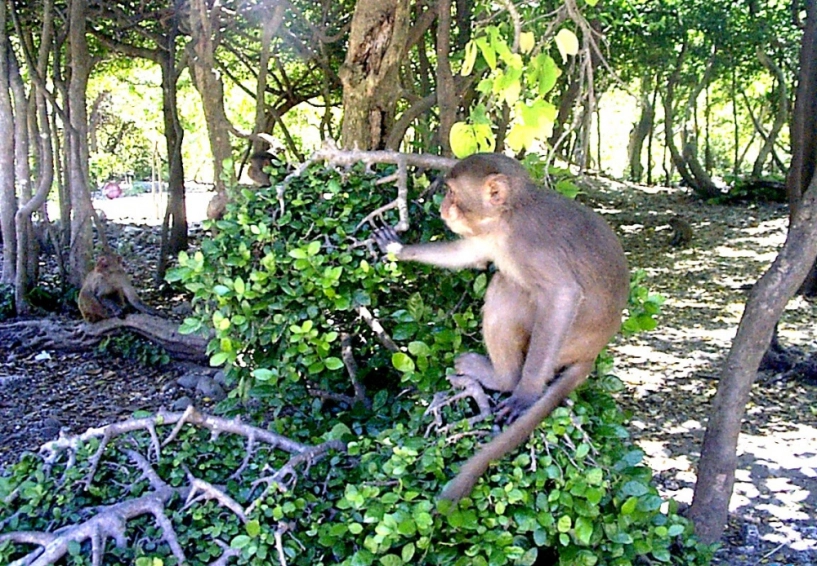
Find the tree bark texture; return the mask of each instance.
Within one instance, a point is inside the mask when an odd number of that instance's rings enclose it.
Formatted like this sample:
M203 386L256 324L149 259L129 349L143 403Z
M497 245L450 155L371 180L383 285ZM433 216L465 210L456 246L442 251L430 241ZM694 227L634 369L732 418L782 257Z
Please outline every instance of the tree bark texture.
M339 75L343 85L343 120L341 140L343 148L367 150L383 149L394 122L396 102L401 98L399 75L410 25L409 0L359 0L356 5L352 22L346 59L340 70Z
M2 282L10 285L14 282L16 270L16 241L14 221L14 216L17 206L16 201L14 180L14 140L11 134L14 130L14 118L11 100L9 77L7 22L7 5L6 1L0 1L0 132L6 133L0 137L0 229L2 233L3 251Z
M160 255L157 272L157 280L164 280L168 257L188 248L188 227L187 223L182 146L184 132L180 122L177 104L177 85L178 75L175 68L176 62L176 38L178 27L178 10L174 10L169 30L163 38L165 44L157 49L162 76L163 114L165 139L169 165L168 188L169 196L161 238Z
M770 343L776 325L787 303L803 282L817 255L817 177L813 177L807 191L803 196L793 218L786 241L774 263L758 282L749 297L736 335L721 374L717 391L712 403L709 419L702 447L693 501L688 515L695 523L696 532L704 543L716 542L721 537L726 523L737 463L736 448L742 420L759 364Z
M70 126L67 128L68 180L72 206L71 225L71 241L69 255L69 284L80 288L85 275L90 268L92 249L92 206L88 189L88 175L87 112L86 103L88 79L91 71L91 63L86 34L87 0L70 0L69 7L68 37L71 72L68 87L68 108Z
M640 100L639 105L641 112L638 122L634 126L629 138L628 149L629 175L630 180L636 182L640 182L644 173L644 167L641 160L642 152L644 143L653 127L654 121L655 111L651 101L651 96L653 88L652 83L652 75L646 74L641 78L640 93Z
M800 64L799 76L791 128L792 152L791 164L787 177L787 191L792 219L798 208L802 206L801 196L817 168L817 0L807 0L805 27L801 41ZM811 267L801 290L805 297L817 297L817 263Z
M235 167L224 168L225 161L232 158L232 150L230 136L230 126L224 107L224 93L223 84L215 59L215 50L219 41L218 32L218 13L209 11L207 0L190 0L189 21L191 39L188 44L191 75L195 86L201 97L207 130L214 161L214 179L216 192L226 192L226 188L235 185Z

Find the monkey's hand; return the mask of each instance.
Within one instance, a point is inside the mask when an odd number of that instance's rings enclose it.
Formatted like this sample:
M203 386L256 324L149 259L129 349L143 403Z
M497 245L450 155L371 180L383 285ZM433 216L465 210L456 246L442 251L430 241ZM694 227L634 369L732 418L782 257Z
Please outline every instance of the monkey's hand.
M511 396L499 403L496 408L495 413L495 417L498 422L502 422L508 424L514 421L526 412L537 400L535 396L528 396L515 391Z
M398 255L403 250L403 245L395 230L392 227L386 226L374 230L373 237L378 246L383 253L391 253Z

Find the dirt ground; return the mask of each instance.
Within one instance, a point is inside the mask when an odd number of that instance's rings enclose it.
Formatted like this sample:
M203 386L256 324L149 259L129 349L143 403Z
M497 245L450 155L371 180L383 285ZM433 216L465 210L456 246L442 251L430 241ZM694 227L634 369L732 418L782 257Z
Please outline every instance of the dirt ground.
M720 206L693 201L683 189L661 189L618 185L594 181L581 198L605 215L619 234L633 269L643 269L649 274L648 287L667 298L658 329L632 338L618 338L614 345L618 374L628 387L618 395L622 406L632 413L629 430L648 457L661 492L686 504L691 501L697 461L711 397L716 389L722 365L741 316L748 289L768 267L785 237L788 210L779 204ZM792 375L762 373L754 387L738 449L740 462L728 529L716 563L735 565L778 564L817 564L817 388ZM135 410L169 407L185 394L175 380L188 369L174 365L150 370L125 360L113 360L93 352L67 355L49 352L20 356L0 331L0 472L24 450L33 450L62 430L72 433L126 416ZM126 256L138 285L154 272L159 205L148 195L98 203L110 222L118 249L133 252ZM815 352L817 307L798 298L791 302L779 326L783 345L797 348L804 356ZM692 243L684 248L670 248L667 220L675 214L687 219L695 231ZM192 193L187 200L192 220L200 219L210 193Z

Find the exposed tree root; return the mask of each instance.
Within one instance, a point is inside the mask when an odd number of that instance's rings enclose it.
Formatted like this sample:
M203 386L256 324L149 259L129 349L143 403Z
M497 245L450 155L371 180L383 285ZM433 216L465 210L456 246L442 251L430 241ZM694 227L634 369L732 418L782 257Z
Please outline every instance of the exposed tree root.
M175 359L202 363L207 361L206 348L209 338L196 335L183 335L178 332L179 323L165 318L138 313L128 315L124 318L111 318L93 324L52 318L21 321L0 325L0 330L10 337L12 341L17 343L16 348L24 351L41 350L53 350L71 352L84 351L95 347L107 336L125 329L135 332L163 348Z

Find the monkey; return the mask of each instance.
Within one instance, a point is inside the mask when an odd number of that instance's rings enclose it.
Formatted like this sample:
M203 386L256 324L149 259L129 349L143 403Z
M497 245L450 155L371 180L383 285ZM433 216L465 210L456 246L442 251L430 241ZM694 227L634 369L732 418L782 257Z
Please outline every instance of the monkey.
M250 163L247 173L251 180L259 187L269 187L273 184L269 173L264 170L272 165L271 156L268 152L256 152L250 158ZM222 218L226 210L226 206L230 201L229 195L224 191L218 191L211 199L208 204L206 214L207 218L211 220L218 220Z
M498 422L508 423L505 429L470 458L439 496L454 503L467 496L489 465L522 444L539 424L590 374L596 357L621 326L621 315L629 296L629 272L624 252L613 230L596 212L553 191L537 187L523 166L515 159L499 154L475 154L458 162L443 180L447 190L440 209L445 225L460 238L453 241L403 245L392 227L377 228L372 236L379 247L401 261L414 261L450 269L485 268L490 262L497 268L486 291L483 308L482 333L488 356L468 352L455 359L454 372L474 379L489 389L511 394L494 409Z
M124 316L129 305L138 311L147 314L157 316L158 312L144 304L139 297L137 292L131 283L118 255L107 251L99 256L93 270L86 275L77 300L80 311L84 320L91 323L110 318Z
M272 186L272 181L270 175L265 169L268 167L272 166L271 154L264 152L255 152L250 158L250 164L247 173L251 180L256 183L259 187L268 187Z
M682 247L687 245L691 242L693 235L693 231L689 223L681 217L676 216L669 219L668 223L672 231L669 245L675 247Z
M223 189L214 195L208 203L206 211L206 217L211 220L218 220L222 218L226 210L226 207L230 200L228 194Z

